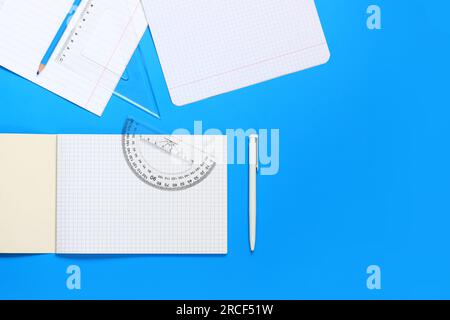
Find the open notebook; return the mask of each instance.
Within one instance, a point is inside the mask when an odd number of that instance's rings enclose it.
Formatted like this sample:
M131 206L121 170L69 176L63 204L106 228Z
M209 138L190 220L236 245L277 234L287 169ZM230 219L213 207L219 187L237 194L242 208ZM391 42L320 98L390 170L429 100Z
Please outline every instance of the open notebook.
M178 136L144 135L130 132L122 135L0 135L0 241L0 253L111 254L225 254L227 250L227 191L226 136Z
M101 0L82 0L47 65L43 73L37 76L36 71L41 61L67 15L72 11L73 0L0 0L0 65L26 79L98 115L102 114L141 38L147 28L147 24L140 0L123 0L119 1Z
M313 0L169 0L142 0L145 12L161 63L172 100L175 105L182 105L227 92L325 63L329 58L330 54L315 5Z

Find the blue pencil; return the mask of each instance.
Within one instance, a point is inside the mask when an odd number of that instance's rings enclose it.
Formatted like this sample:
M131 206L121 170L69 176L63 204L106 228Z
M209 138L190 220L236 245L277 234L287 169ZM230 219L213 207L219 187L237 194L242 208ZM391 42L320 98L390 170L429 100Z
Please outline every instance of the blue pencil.
M51 57L62 37L67 28L74 13L76 9L80 4L82 0L75 0L70 11L67 15L59 29L55 37L50 45L41 62L38 69L37 74L38 76L41 72L42 73Z

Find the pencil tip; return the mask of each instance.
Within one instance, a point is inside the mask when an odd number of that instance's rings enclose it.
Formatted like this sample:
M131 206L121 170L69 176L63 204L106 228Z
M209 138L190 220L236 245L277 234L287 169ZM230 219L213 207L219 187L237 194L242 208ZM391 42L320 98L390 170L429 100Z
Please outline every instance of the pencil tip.
M39 68L38 69L36 74L39 75L41 74L45 67L45 64L40 64Z

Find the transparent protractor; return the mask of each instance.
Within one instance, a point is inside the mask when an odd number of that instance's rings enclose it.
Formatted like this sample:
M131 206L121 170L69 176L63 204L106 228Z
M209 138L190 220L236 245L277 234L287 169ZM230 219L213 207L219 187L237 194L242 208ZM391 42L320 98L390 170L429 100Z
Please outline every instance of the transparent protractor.
M125 126L123 136L123 149L126 160L133 173L142 181L151 186L160 189L170 191L174 191L186 189L194 186L205 180L215 167L216 163L214 158L201 150L182 140L181 136L166 135L142 134L142 128L133 120L128 120Z

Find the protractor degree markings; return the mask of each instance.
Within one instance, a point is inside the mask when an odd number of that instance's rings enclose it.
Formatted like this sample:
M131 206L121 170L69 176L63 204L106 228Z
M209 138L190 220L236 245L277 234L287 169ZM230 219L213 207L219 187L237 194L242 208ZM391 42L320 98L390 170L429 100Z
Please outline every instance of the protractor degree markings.
M213 158L209 156L201 150L191 149L187 148L183 145L183 141L175 141L174 136L158 135L149 135L137 134L141 128L140 125L133 120L129 120L125 123L122 141L125 158L130 168L139 179L149 185L162 190L173 191L186 189L196 185L205 179L213 170L216 164ZM144 148L149 144L162 152L185 160L190 167L185 173L169 172L161 168L157 168L157 164L145 158L144 153L140 148ZM193 151L194 155L194 159L188 153L184 152L187 149ZM193 161L198 158L202 161Z

